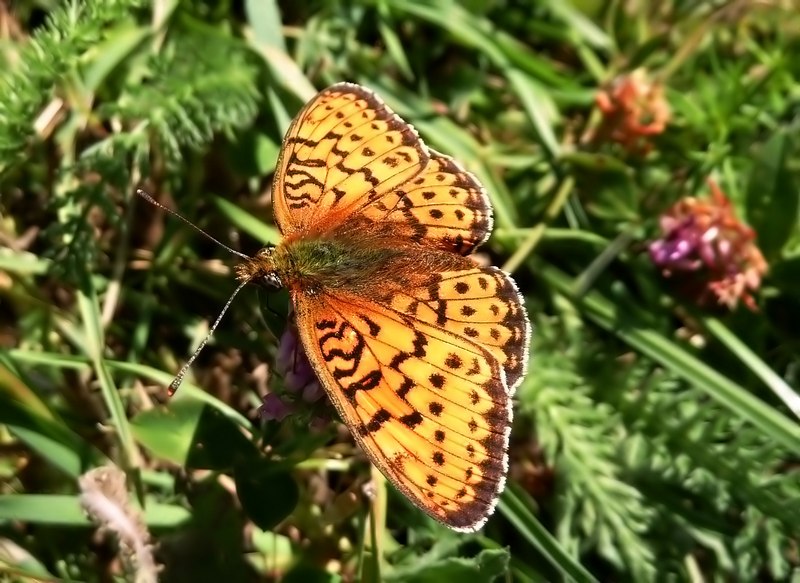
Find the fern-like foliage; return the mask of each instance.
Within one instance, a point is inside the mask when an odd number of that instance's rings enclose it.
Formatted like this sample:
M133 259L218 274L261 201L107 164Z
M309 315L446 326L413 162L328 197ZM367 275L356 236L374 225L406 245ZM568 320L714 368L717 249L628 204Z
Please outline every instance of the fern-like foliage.
M605 398L617 408L625 424L640 437L630 460L636 469L635 482L659 508L657 530L678 549L689 540L709 551L717 565L731 574L753 578L765 569L778 579L786 576L789 566L787 559L794 531L800 522L800 505L788 501L800 499L800 487L796 472L784 471L788 452L724 408L706 399L701 393L644 361L616 375L618 389L604 392Z
M587 551L589 545L615 566L629 571L639 580L650 580L655 572L653 552L646 538L654 514L640 492L625 481L627 470L621 455L622 446L627 436L619 414L606 404L599 403L592 398L592 386L578 366L578 352L588 349L577 327L565 335L554 320L539 320L537 328L537 339L534 345L536 372L519 390L520 408L534 419L536 434L548 460L555 468L558 483L556 533L562 543L576 555ZM565 344L565 338L570 336L573 342Z
M55 97L62 96L67 80L78 72L83 56L88 49L103 41L110 26L133 22L137 13L150 3L143 0L94 0L86 2L73 0L49 14L47 23L28 43L18 56L15 66L0 77L0 177L10 168L25 158L25 152L36 138L35 122L45 105Z
M21 160L33 164L42 153L37 148L36 119L53 99L62 104L61 126L57 128L57 142L66 153L50 171L53 177L48 194L47 212L55 218L43 232L50 243L47 254L58 275L77 283L102 254L109 252L113 242L97 240L96 230L106 223L123 228L115 201L127 200L139 180L156 174L169 176L173 185L178 185L182 174L177 171L187 150L203 150L218 134L226 134L253 121L260 98L257 61L244 42L178 11L164 39L157 30L150 30L148 3L137 0L75 2L54 12L43 29L21 53L16 68L0 79L0 173L13 179L13 170ZM106 62L109 56L127 57L123 65L109 71ZM37 160L46 168L50 163L44 156ZM215 50L207 50L211 39ZM130 44L131 34L139 41Z

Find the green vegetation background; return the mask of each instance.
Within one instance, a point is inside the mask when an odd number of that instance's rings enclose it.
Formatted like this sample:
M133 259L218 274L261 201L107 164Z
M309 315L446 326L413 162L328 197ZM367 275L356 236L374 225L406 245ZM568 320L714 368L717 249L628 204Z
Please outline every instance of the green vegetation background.
M795 391L800 368L800 273L796 133L800 99L800 15L791 2L436 0L270 1L21 0L0 3L0 575L5 580L152 581L151 551L164 581L495 580L797 580L800 522L799 433ZM276 239L267 192L283 132L300 106L320 88L345 79L373 88L434 147L457 158L486 184L496 210L496 231L484 251L515 274L535 325L531 373L517 394L510 483L495 516L478 535L457 535L430 521L378 479L337 423L309 431L309 410L265 425L255 414L262 394L283 382L269 372L277 343L260 316L270 317L255 289L239 297L174 401L166 401L164 387L201 339L234 287L231 255L133 195L139 184L228 245L250 253ZM714 178L754 230L770 268L752 309L703 310L675 295L648 258L646 243L659 236L658 217L682 196L707 196L706 179ZM614 144L586 144L580 139L600 122L594 96L610 81L641 66L663 85L673 116L647 155L632 155ZM129 503L123 491L94 493L85 472L112 463L126 471ZM122 525L91 506L106 499L126 505L132 522Z

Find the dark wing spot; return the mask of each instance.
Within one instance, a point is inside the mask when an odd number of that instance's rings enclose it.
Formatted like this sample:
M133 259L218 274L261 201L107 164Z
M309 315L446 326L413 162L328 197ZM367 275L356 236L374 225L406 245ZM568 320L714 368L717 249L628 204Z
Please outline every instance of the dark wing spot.
M402 399L404 399L415 385L414 381L405 376L403 381L398 389L396 394Z
M498 329L496 328L491 328L490 331L490 335L492 339L497 340L500 338L500 334Z
M362 151L362 154L366 157L372 157L376 154L373 150L368 147L364 147Z
M434 463L438 466L443 466L445 462L444 454L440 451L438 451L433 454L432 459Z
M456 292L460 294L464 294L468 292L470 288L469 287L469 286L466 282L460 281L456 283L455 288Z
M351 128L353 124L351 123L353 122L346 121L342 124L347 128Z
M363 321L367 324L369 328L369 332L372 337L376 337L381 331L381 327L377 324L371 319L367 316L362 314L360 316Z
M468 317L474 315L476 311L475 309L468 305L464 305L461 309L461 314Z
M472 467L469 467L465 472L466 480L468 481L472 479L474 472Z
M430 200L434 198L435 198L436 194L435 192L431 191L425 191L421 194L425 200Z
M465 327L464 329L464 333L468 336L474 338L478 336L479 332L475 329L471 327Z
M437 373L430 374L429 380L433 387L438 389L442 389L445 383L445 378L441 374Z
M432 475L428 475L426 479L426 483L431 487L435 486L438 482L438 478L436 476Z
M350 140L354 142L362 141L363 137L357 134L354 133L350 135Z
M475 452L475 448L472 444L468 444L466 447L466 451L468 452L468 457L470 458L474 457Z
M398 419L404 425L409 428L413 428L422 423L423 421L423 417L419 411L414 411L414 412L403 416Z
M386 165L393 168L397 166L398 162L397 158L390 156L385 156L387 157L383 158L382 162Z
M459 369L462 365L462 361L460 357L454 353L450 353L445 361L446 366L452 369Z
M490 309L490 310L494 316L500 315L499 314L499 310L500 312L499 306L496 304L491 304Z
M482 290L486 290L488 287L488 282L486 278L484 277L479 277L478 280L480 286Z
M443 405L438 402L431 402L429 405L429 411L435 416L440 416L443 410ZM474 422L474 418L472 421ZM477 429L477 423L476 426Z
M438 209L432 209L429 211L429 215L433 218L437 220L441 219L444 215L442 211Z
M467 495L467 491L466 488L461 487L463 488L461 489L456 493L455 498L458 499L465 497Z
M474 433L477 429L478 425L474 418L471 418L468 424L469 430Z
M341 119L344 117L344 113L340 111L339 110L336 114L336 118Z
M445 179L445 175L440 173L436 175L436 180L440 182L443 182Z
M438 442L443 442L446 436L445 437L445 432L441 430L436 430L434 434L434 439Z
M355 402L355 396L358 391L368 391L373 389L379 385L383 377L380 370L373 370L357 381L355 381L343 389L345 396L350 402Z
M369 433L374 433L380 430L383 424L387 421L391 419L391 414L385 409L381 408L375 413L367 424L366 428Z
M470 394L470 398L472 405L477 405L480 399L479 395L476 390L473 389Z
M463 211L460 209L456 209L454 213L458 220L461 221L463 220L464 216L465 216Z

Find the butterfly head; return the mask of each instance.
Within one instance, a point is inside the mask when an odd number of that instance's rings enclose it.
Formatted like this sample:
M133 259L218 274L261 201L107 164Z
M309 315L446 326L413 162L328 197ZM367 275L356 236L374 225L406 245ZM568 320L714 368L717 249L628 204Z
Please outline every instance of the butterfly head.
M274 246L268 246L263 248L254 256L247 259L242 263L236 266L237 279L243 282L254 282L270 290L277 290L283 287L283 283L278 275Z

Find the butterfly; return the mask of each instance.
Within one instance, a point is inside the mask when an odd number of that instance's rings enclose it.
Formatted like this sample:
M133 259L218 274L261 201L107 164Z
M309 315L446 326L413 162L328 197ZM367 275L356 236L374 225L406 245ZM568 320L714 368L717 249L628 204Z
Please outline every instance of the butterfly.
M497 267L482 267L467 256L487 239L492 227L492 207L481 182L450 158L427 147L412 126L401 119L373 92L358 85L342 82L319 92L295 117L285 137L273 181L274 218L283 238L277 246L266 247L237 267L238 280L288 288L302 345L317 376L357 443L394 486L424 512L455 530L474 531L482 526L495 507L506 480L513 394L526 372L531 329L522 298L512 278Z
M284 139L273 182L273 210L282 240L250 257L232 250L245 260L236 267L239 289L251 281L270 288L288 288L303 349L333 405L369 459L401 493L430 516L453 529L466 532L479 529L493 511L506 480L513 393L525 375L531 329L522 298L510 276L496 267L482 267L468 257L491 234L493 209L481 183L454 160L427 147L412 126L401 119L371 90L347 82L326 88L309 101L292 122ZM169 388L173 393L194 356Z

